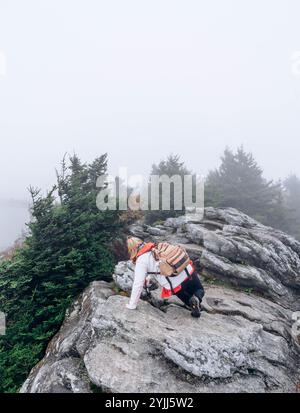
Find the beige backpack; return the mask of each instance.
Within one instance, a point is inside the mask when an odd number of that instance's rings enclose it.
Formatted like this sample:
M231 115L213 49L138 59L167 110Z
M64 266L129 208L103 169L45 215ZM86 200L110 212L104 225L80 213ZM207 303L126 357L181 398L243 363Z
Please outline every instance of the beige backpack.
M157 262L159 260L160 274L167 277L175 276L179 274L186 269L190 262L190 259L185 249L181 246L177 245L173 245L166 242L162 242L155 245L152 251L154 257Z

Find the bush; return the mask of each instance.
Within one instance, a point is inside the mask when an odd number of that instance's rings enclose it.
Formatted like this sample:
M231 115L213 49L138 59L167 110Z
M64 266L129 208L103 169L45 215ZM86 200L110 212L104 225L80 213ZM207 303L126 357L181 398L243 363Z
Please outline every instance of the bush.
M16 392L27 376L31 368L42 358L48 342L58 330L64 318L66 309L77 295L92 281L98 279L110 280L115 263L111 248L112 242L122 229L117 211L99 211L96 206L96 178L106 172L107 164L107 155L102 156L89 165L82 164L76 155L71 157L69 167L63 160L61 173L57 174L58 182L46 196L42 196L38 190L30 189L32 200L32 220L29 225L29 235L25 240L23 246L8 260L0 262L0 310L7 315L7 335L0 338L0 392ZM59 198L59 203L55 195L57 191Z

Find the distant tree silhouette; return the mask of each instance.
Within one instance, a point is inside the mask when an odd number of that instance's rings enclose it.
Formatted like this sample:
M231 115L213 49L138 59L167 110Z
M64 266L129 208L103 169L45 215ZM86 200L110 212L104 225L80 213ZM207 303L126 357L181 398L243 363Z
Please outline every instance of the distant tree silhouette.
M166 218L179 216L184 214L184 199L183 195L184 191L184 181L183 177L192 173L185 167L184 162L181 161L179 155L174 155L170 154L166 159L161 161L157 164L152 165L151 175L156 175L160 177L164 175L168 176L169 178L173 176L178 175L182 178L182 194L177 194L175 193L173 185L171 185L170 202L170 210L163 210L162 205L162 187L160 187L159 194L159 210L150 210L146 212L145 217L147 223L151 224L158 221L168 219ZM181 210L175 210L174 200L176 196L180 196L182 199L182 205ZM149 190L149 196L150 194L150 188Z
M252 154L245 151L243 147L239 147L235 153L227 148L224 153L221 159L221 164L219 168L212 171L207 175L205 190L205 204L217 207L233 207L245 213L263 223L281 229L288 231L290 229L288 216L288 212L284 199L282 186L280 182L276 183L266 180L263 176L263 172L255 160Z

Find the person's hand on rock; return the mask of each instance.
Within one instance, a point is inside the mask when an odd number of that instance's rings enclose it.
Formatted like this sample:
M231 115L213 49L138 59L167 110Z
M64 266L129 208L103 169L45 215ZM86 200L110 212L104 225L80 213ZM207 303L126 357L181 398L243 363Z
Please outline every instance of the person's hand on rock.
M135 310L136 308L137 307L133 307L129 304L126 304L126 308L130 310Z

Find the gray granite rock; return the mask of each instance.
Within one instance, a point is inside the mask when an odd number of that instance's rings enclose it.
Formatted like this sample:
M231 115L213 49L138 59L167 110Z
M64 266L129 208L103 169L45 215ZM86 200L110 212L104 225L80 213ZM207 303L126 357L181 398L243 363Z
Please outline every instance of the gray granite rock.
M200 319L193 319L189 312L177 298L173 297L167 301L160 298L160 289L153 291L150 299L145 293L136 311L126 309L127 298L120 291L130 292L134 276L134 266L129 262L121 262L116 266L113 276L113 283L93 282L74 303L68 312L61 329L49 344L44 359L34 367L20 391L26 393L91 392L95 389L110 392L147 392L154 393L167 392L295 392L300 378L300 319L297 315L300 309L300 243L283 232L266 227L244 214L232 208L222 209L206 208L202 220L184 217L168 219L164 225L149 227L141 222L132 226L130 232L146 241L166 241L183 244L199 268L204 283L206 294L202 303L203 311Z
M162 311L145 301L141 301L136 312L125 308L128 298L115 294L110 285L102 282L94 282L80 297L69 312L60 331L49 345L44 359L32 371L20 391L29 393L48 392L90 392L92 384L103 391L116 392L177 392L294 392L299 375L299 348L292 338L291 332L292 316L290 311L266 299L217 286L207 286L203 307L203 313L201 319L193 319L185 308L174 300Z

